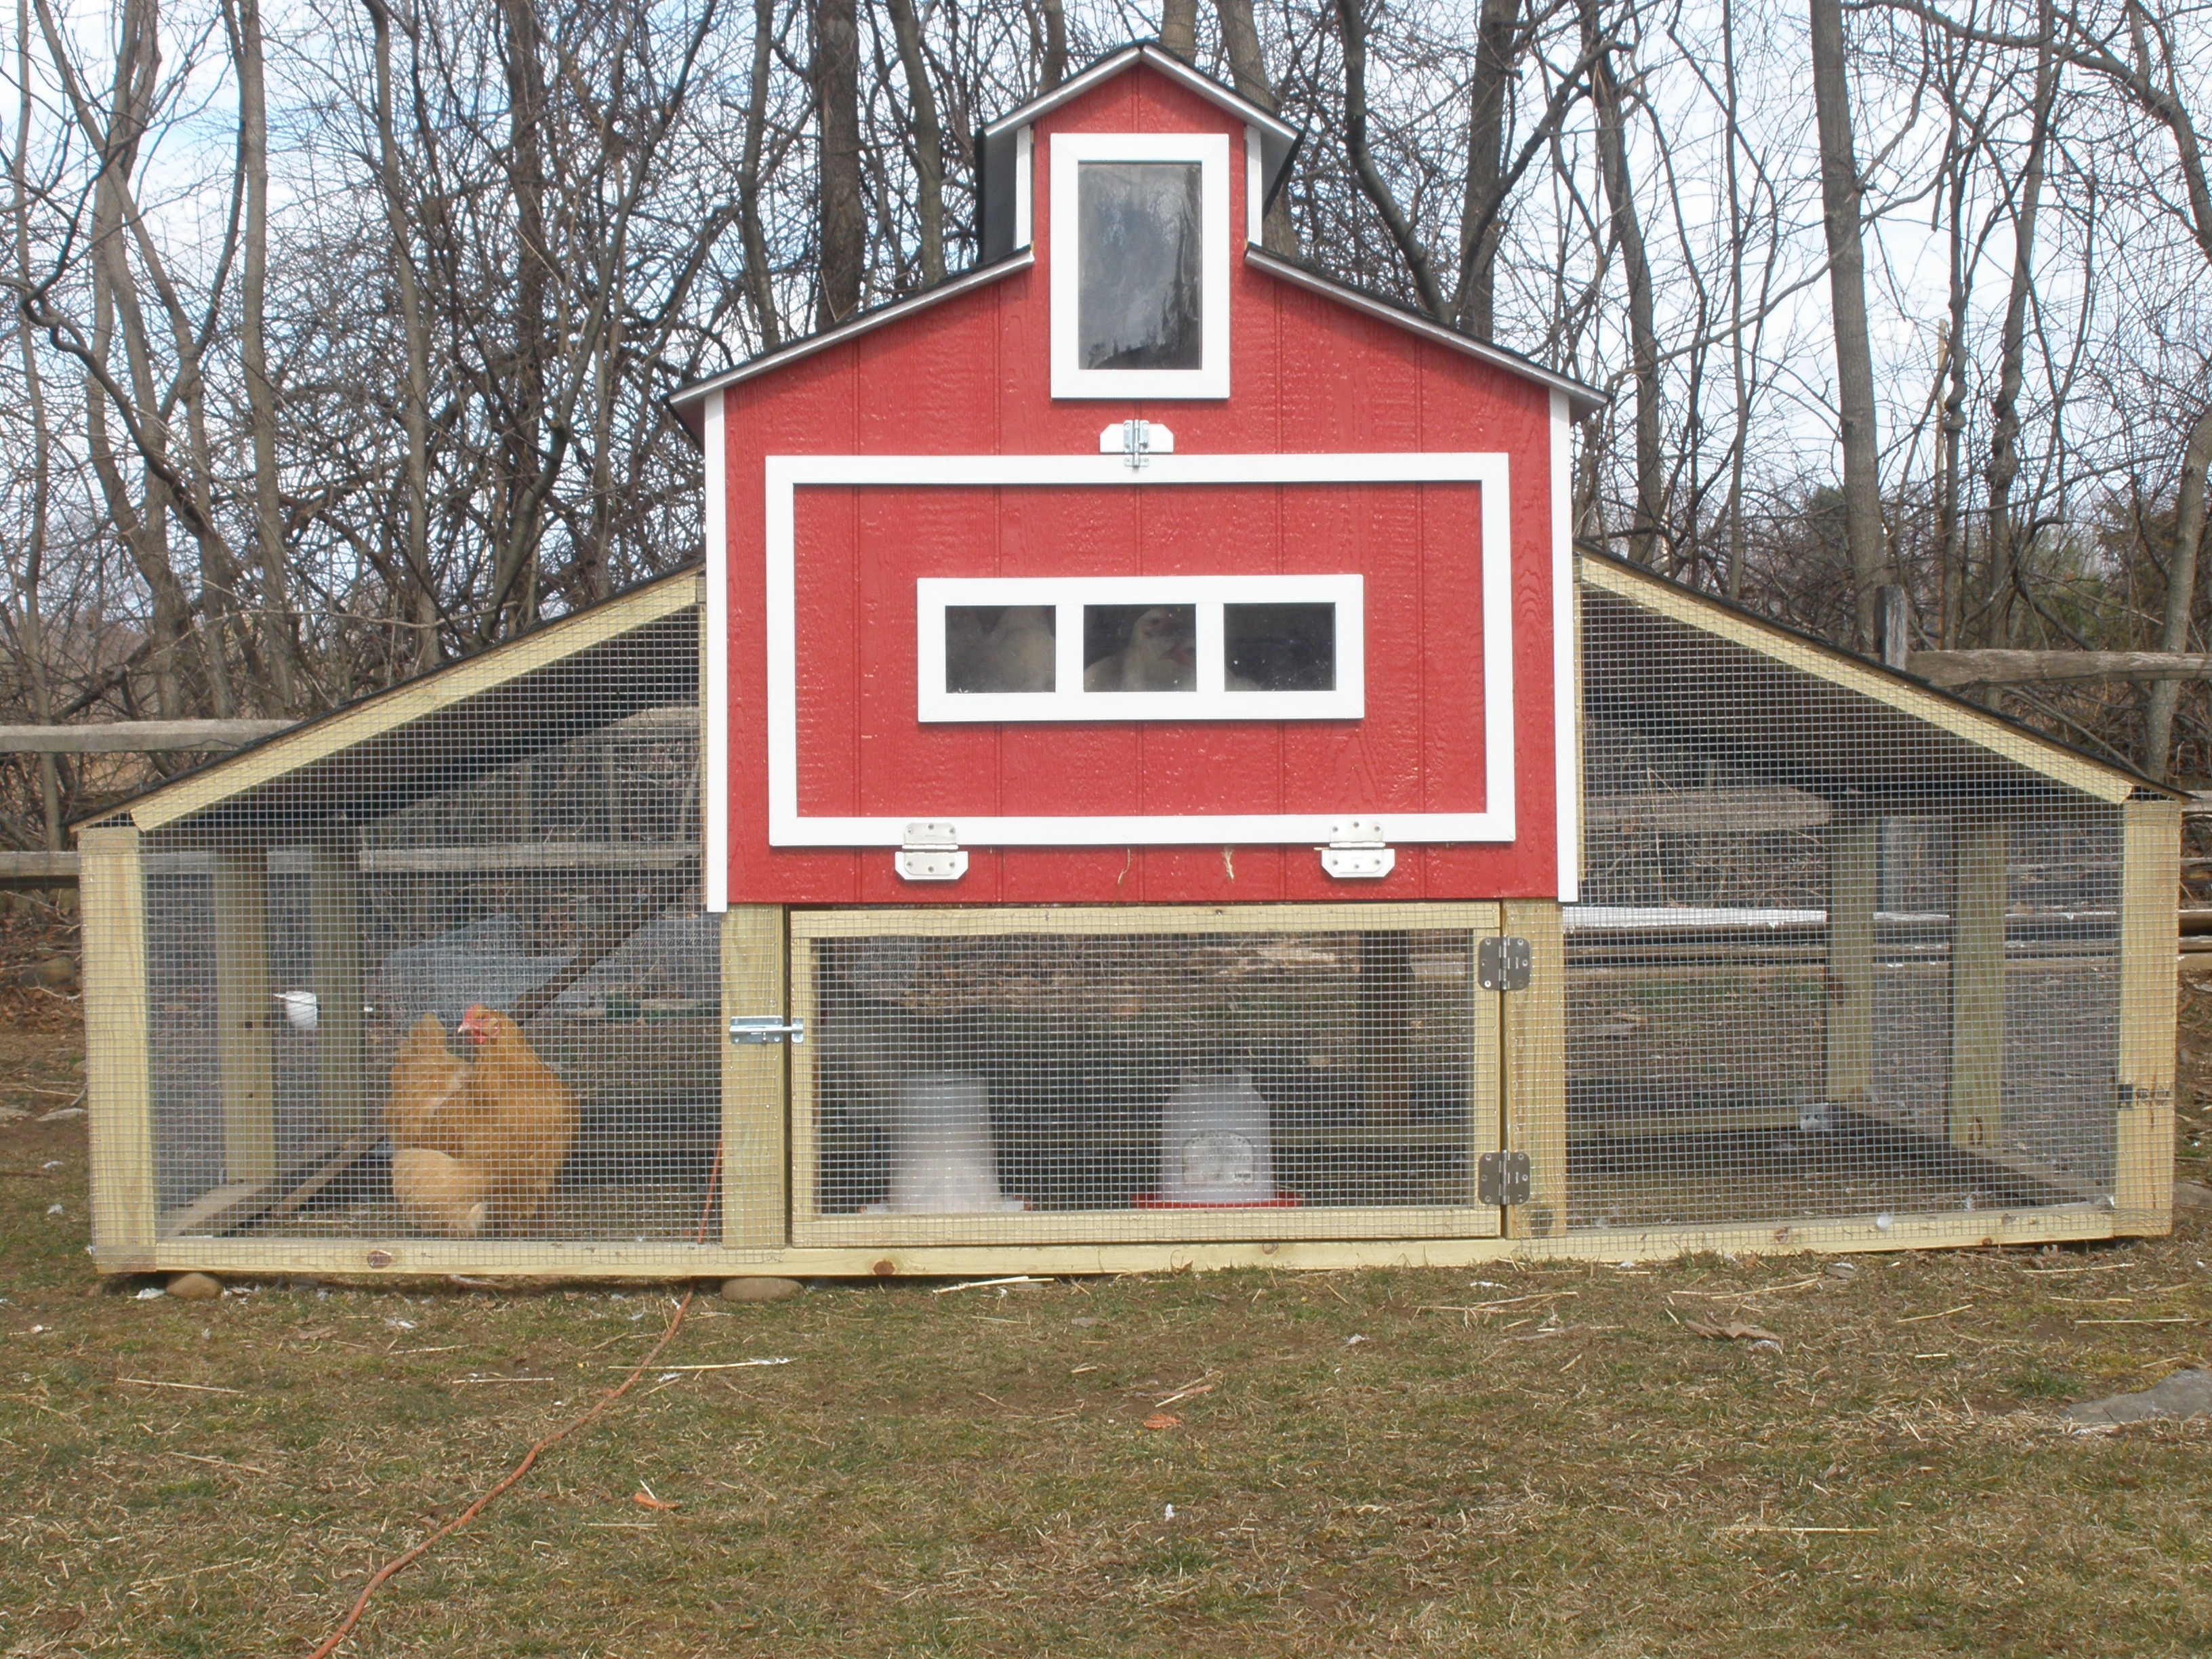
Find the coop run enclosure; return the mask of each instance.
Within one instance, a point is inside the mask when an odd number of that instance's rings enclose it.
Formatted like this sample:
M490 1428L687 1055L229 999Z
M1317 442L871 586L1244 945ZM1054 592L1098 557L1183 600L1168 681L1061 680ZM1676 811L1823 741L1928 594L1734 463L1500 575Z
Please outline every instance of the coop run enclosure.
M1610 562L1583 562L1582 901L1184 907L702 908L698 577L668 578L173 781L82 836L96 1257L106 1270L879 1273L1469 1261L1499 1253L1648 1255L1693 1248L1847 1249L2157 1232L2169 1219L2177 805L2165 793L1920 686Z

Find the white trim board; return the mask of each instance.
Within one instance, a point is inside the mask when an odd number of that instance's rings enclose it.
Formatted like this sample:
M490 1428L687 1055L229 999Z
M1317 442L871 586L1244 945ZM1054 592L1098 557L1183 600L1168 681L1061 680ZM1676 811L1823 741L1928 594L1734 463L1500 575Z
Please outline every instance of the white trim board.
M917 714L924 723L1022 723L1033 721L1348 720L1364 717L1364 577L1357 574L1130 577L926 578L917 580ZM1086 691L1085 607L1190 605L1195 611L1194 683L1186 691ZM946 611L952 606L1048 607L1055 611L1054 690L988 692L946 690ZM1334 609L1334 690L1297 691L1229 688L1224 617L1229 605L1323 604Z
M1103 134L1085 132L1049 135L1051 257L1049 260L1051 396L1056 399L1223 399L1230 395L1230 149L1226 135L1195 133ZM1200 363L1196 369L1083 368L1078 362L1081 258L1078 173L1084 163L1181 162L1200 167Z
M1166 454L1137 471L1115 456L770 456L765 460L765 653L769 845L780 847L900 847L915 819L945 820L940 811L881 817L805 817L798 810L795 539L796 491L809 487L994 488L1051 486L1146 489L1202 485L1468 483L1481 486L1481 610L1486 805L1481 811L1378 814L1359 800L1322 814L1053 815L953 817L954 835L962 846L1132 846L1327 843L1346 817L1381 822L1382 839L1395 843L1511 842L1516 835L1515 721L1509 461L1503 453ZM727 711L726 664L708 691L719 710Z
M1574 903L1578 897L1581 860L1581 793L1579 604L1575 579L1571 532L1571 420L1567 392L1555 387L1550 393L1550 489L1555 739L1554 796L1557 836L1557 895L1561 903Z
M706 397L704 414L704 651L702 673L705 748L702 769L702 905L708 912L724 912L727 903L729 801L729 714L726 695L728 639L727 494L731 480L726 443L726 392L715 389Z

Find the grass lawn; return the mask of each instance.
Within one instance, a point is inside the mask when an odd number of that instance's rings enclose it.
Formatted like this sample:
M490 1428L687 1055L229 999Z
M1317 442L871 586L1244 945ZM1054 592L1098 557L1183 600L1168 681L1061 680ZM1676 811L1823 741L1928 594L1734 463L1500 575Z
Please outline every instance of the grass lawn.
M1516 1655L2148 1654L2212 1650L2212 1421L2069 1436L2054 1416L2066 1401L2146 1385L2212 1351L2212 1241L2200 1211L2171 1240L2046 1252L1864 1256L1847 1279L1814 1256L1364 1273L1168 1276L947 1291L926 1285L823 1285L784 1304L738 1307L705 1297L639 1390L380 1595L346 1652L361 1656L1510 1653ZM263 1282L210 1304L148 1299L94 1279L86 1255L84 1124L0 1123L0 1655L303 1655L348 1606L370 1568L453 1513L649 1347L672 1310L668 1291L637 1286L502 1291ZM50 1109L81 1085L73 1006L14 994L0 1011L0 1104ZM2212 1054L2212 995L2185 991L2185 1079ZM1780 1352L1692 1335L1683 1321L1737 1318L1778 1334ZM2194 1097L2185 1091L2185 1173L2203 1179Z

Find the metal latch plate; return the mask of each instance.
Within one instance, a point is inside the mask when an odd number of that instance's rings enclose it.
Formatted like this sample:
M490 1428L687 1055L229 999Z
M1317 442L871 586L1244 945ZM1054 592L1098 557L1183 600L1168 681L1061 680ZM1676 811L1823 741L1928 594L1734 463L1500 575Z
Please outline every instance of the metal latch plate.
M1528 939L1518 936L1484 937L1477 944L1477 982L1483 990L1510 992L1526 989L1530 982L1533 966L1533 949Z
M805 1042L805 1021L801 1017L786 1020L775 1015L750 1017L732 1017L729 1024L729 1036L732 1042L740 1044L767 1044L787 1041L795 1045Z
M1502 1207L1528 1204L1531 1193L1531 1160L1527 1152L1492 1152L1481 1154L1478 1161L1477 1195L1480 1204Z

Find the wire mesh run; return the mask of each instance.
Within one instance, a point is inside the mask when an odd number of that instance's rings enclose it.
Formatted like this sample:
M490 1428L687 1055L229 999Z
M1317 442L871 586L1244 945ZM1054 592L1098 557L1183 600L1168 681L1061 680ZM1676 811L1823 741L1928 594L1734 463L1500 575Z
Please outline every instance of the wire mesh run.
M321 786L296 775L144 836L153 1168L164 1237L262 1240L273 1261L301 1241L392 1238L583 1240L648 1245L720 1240L715 1189L722 1143L720 920L701 911L696 611L504 686L487 702L398 729L330 758Z
M2073 1206L2114 1204L2122 842L2120 809L2065 790L1953 737L1648 613L1613 594L1584 591L1585 902L1565 909L1569 1230L1820 1220L1882 1231L1896 1216Z
M1498 1134L1494 997L1475 989L1472 928L1352 928L1294 907L1270 907L1231 931L1184 931L1156 913L1120 912L1115 925L1137 931L1003 931L1004 917L975 911L951 934L905 931L948 923L885 916L883 932L809 939L801 916L793 969L808 1014L808 1042L795 1051L796 1182L808 1223L842 1235L942 1240L1258 1236L1343 1231L1350 1212L1394 1213L1392 1231L1465 1231L1489 1225L1474 1214L1474 1158Z

